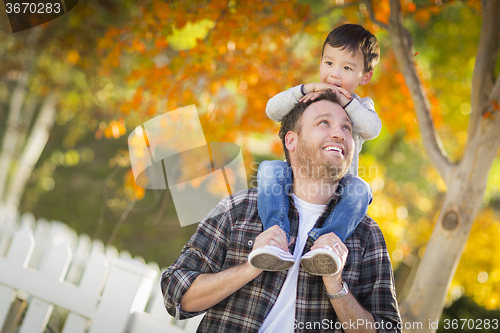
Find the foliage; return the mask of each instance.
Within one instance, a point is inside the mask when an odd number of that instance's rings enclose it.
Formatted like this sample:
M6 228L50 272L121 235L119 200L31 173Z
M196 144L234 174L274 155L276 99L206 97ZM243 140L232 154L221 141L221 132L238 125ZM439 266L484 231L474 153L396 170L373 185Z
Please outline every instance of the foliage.
M111 70L124 69L126 87L133 87L124 103L119 104L120 111L125 115L131 115L128 120L133 127L154 115L195 103L201 116L201 121L208 141L242 142L242 138L253 132L269 131L272 123L263 112L268 99L285 87L299 83L302 65L299 57L291 55L294 48L294 35L298 33L308 13L308 7L297 3L274 2L200 1L195 4L184 2L166 3L162 1L148 1L146 5L139 7L126 25L110 28L105 36L99 43L99 49L103 56L101 75L111 75Z
M384 126L379 137L364 144L360 162L360 175L370 183L374 192L374 200L368 211L383 229L396 273L402 267L418 261L422 255L447 188L424 154L410 96L398 67L386 32L371 20L364 1L344 1L344 6L334 7L330 1L226 1L170 2L151 0L142 4L126 3L121 14L98 39L71 40L71 36L85 37L81 22L89 22L97 9L79 18L68 34L51 33L55 38L43 48L38 79L32 83L40 94L53 84L60 89L71 86L61 99L55 132L34 176L44 191L51 190L50 195L39 198L28 190L24 208L33 208L37 215L60 219L93 235L103 199L109 210L104 213L103 238L109 235L121 213L131 200L138 200L120 231L115 244L164 265L171 264L194 228L180 228L168 192L156 193L138 188L131 177L126 149L126 137L130 130L159 114L190 104L196 104L207 140L234 142L242 146L248 171L253 158L252 153L267 154L266 158L283 158L280 145L276 137L277 127L264 113L267 100L277 93L298 84L318 80L318 62L324 38L333 27L345 22L360 22L376 34L382 49L382 57L371 83L356 90L359 95L372 97ZM481 21L479 1L420 1L404 1L405 22L414 37L417 67L430 98L435 125L447 151L454 160L459 159L467 138L466 130L470 108L471 78ZM491 171L484 209L479 213L450 292L450 302L465 294L488 310L499 307L498 225L500 170L497 162ZM9 66L19 60L11 54L28 46L4 35L0 47L2 77L0 99L6 109ZM388 1L372 1L376 20L387 24L389 15ZM73 165L77 155L79 163L70 171L62 167ZM97 53L89 46L97 44ZM109 177L116 167L120 170ZM92 67L99 58L99 66Z
M110 29L99 45L106 58L102 63L104 73L128 66L127 85L136 89L119 108L124 115L134 115L134 121L193 103L198 106L207 138L214 141L219 140L248 143L245 139L255 132L275 132L276 128L266 118L263 109L268 99L276 93L296 84L317 80L317 63L323 39L332 28L344 22L358 22L366 26L377 35L382 48L382 59L370 84L356 90L362 96L372 96L385 128L378 139L365 143L360 163L374 191L374 202L368 211L383 228L395 268L402 262L418 259L422 254L436 218L446 187L436 172L427 161L421 145L412 102L385 32L371 20L364 4L347 0L345 6L337 8L325 3L312 2L307 4L272 2L260 2L251 5L234 1L227 2L211 1L202 4L207 10L201 12L182 3L170 4L150 1L148 5L140 9L128 24ZM447 2L409 1L403 9L408 25L415 38L417 68L429 96L434 123L452 158L459 159L466 139L466 130L469 112L470 83L481 22L479 14L480 7L476 1L457 1ZM375 20L388 23L389 6L387 1L373 1ZM267 135L259 138L265 140L281 158L280 146ZM464 292L484 306L493 299L482 300L468 288ZM455 285L474 285L473 280L455 279ZM498 191L493 185L485 195ZM460 44L452 36L460 36ZM476 237L473 232L471 243Z
M500 310L487 310L479 306L467 297L461 297L450 306L444 309L443 315L440 319L438 333L453 332L451 333L460 332L471 332L481 327L481 331L486 332L494 332L498 331L493 324L495 323L494 320L500 321ZM456 323L458 327L454 328L451 324ZM489 329L487 324L484 324L490 322Z
M499 219L491 209L485 209L481 214L477 216L472 232L463 254L454 279L451 291L451 295L455 297L465 294L487 309L500 309L500 244L497 239L500 234L500 226Z
M25 72L29 75L25 98L19 102L23 105L19 127L26 132L31 131L43 100L50 93L56 93L59 97L57 103L56 125L64 128L65 135L57 140L61 141L56 151L49 152L53 156L40 162L31 176L31 183L39 186L31 186L26 193L23 209L31 209L39 196L54 188L54 172L59 167L73 167L81 163L85 164L92 161L94 153L89 147L75 148L89 133L93 133L100 123L99 119L105 114L99 104L99 97L103 94L95 82L96 74L95 70L98 58L94 47L97 38L101 37L106 25L110 23L118 24L123 19L121 6L126 6L127 2L121 2L119 7L115 1L88 1L83 5L77 6L71 13L39 27L14 34L7 32L0 32L0 112L0 133L4 135L8 112L15 102L13 92L16 87L18 78ZM24 141L22 136L16 146L16 152L10 174L14 176L22 150ZM4 140L12 139L5 136Z

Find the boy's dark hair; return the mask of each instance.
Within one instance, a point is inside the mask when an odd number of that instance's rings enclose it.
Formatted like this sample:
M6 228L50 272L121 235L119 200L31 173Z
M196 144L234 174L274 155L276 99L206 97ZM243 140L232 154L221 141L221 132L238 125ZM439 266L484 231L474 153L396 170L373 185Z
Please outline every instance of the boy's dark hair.
M285 138L286 134L290 131L295 131L299 136L301 133L301 117L305 110L312 104L319 101L324 100L330 101L339 105L339 101L335 93L330 90L326 90L314 100L309 100L304 103L300 102L296 104L292 110L283 118L281 122L281 126L278 134L282 142L283 147L285 154L286 161L290 164L289 152L285 144Z
M366 73L374 69L374 68L379 61L380 55L380 48L376 37L372 33L362 26L357 24L346 24L338 27L331 31L324 42L322 55L327 44L334 48L341 48L342 50L346 49L352 53L360 52L364 59L364 73Z

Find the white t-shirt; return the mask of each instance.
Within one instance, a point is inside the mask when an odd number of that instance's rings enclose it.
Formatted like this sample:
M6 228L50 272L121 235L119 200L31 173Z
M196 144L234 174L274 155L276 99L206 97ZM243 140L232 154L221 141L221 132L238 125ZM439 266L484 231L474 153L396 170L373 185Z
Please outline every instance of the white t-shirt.
M295 205L299 214L299 226L294 253L295 264L289 269L286 278L276 302L265 319L259 330L259 333L294 332L293 326L295 318L295 309L297 289L297 281L300 264L300 259L308 237L308 233L314 226L317 220L322 214L326 208L326 205L318 205L309 203L293 195Z

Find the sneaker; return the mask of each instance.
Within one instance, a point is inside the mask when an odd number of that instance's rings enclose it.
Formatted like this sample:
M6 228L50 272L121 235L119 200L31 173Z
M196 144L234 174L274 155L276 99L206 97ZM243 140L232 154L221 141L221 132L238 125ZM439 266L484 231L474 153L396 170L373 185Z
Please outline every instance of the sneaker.
M336 274L340 271L341 265L341 259L336 252L332 250L324 248L320 248L309 252L302 256L301 261L302 266L309 274L323 276L331 276Z
M252 251L249 255L248 260L251 266L255 268L267 271L281 271L286 270L293 266L295 262L293 257L290 252L286 252L282 250L282 249L272 245L266 245L266 246L258 248Z

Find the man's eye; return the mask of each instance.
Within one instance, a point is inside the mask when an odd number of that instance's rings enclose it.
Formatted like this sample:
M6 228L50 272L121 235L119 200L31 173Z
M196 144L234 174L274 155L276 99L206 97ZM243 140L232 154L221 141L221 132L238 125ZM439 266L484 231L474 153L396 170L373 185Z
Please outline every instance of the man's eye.
M319 123L320 124L328 124L328 121L324 120Z
M351 127L347 125L346 125L342 128L349 130L347 131L351 131Z

